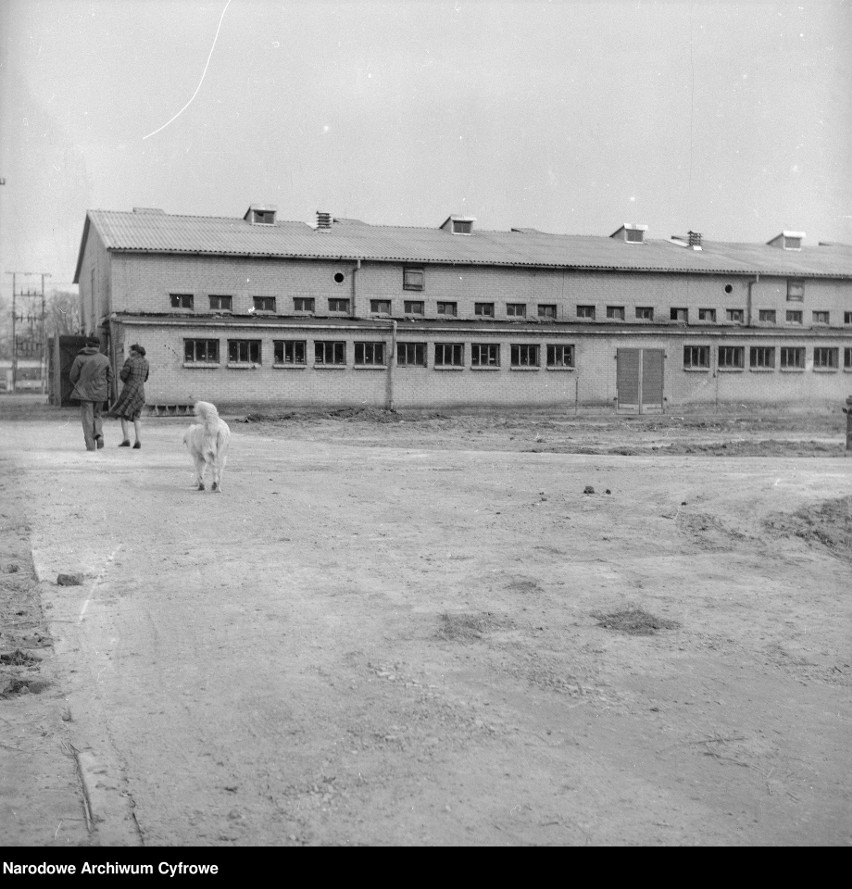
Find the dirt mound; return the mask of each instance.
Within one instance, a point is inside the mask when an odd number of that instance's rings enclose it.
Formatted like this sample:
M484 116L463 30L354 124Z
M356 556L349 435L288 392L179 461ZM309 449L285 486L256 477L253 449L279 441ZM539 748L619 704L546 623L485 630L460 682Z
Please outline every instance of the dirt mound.
M810 544L822 545L840 558L852 561L852 496L819 502L801 509L792 514L779 514L766 520L765 525L770 531L787 536L796 536Z
M591 615L598 621L598 626L621 631L633 635L651 635L662 629L675 629L681 626L678 622L658 617L639 608L630 608L606 614L596 612Z

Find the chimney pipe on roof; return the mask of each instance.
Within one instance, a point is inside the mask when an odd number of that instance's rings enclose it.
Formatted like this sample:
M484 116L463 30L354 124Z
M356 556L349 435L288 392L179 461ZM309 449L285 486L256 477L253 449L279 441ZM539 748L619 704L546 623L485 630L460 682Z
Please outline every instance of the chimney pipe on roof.
M688 233L688 245L690 248L699 250L702 249L702 233L690 230Z
M317 219L317 231L326 231L331 229L332 225L332 214L328 212L316 211Z

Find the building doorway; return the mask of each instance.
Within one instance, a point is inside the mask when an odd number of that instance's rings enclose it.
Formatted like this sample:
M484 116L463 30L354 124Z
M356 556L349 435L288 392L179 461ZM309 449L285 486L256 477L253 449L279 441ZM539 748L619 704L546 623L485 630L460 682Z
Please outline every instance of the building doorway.
M628 413L659 413L663 411L663 381L664 351L660 349L631 349L617 349L617 411Z

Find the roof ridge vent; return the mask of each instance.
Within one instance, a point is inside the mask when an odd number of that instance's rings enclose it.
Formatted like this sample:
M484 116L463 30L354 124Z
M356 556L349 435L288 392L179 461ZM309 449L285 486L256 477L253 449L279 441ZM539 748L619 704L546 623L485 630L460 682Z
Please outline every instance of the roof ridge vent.
M133 214L148 214L165 215L165 211L159 208L137 207L133 207Z
M324 211L316 211L317 222L316 227L316 231L329 231L332 227L332 214Z
M687 235L688 239L688 246L694 250L702 250L702 233L689 230Z

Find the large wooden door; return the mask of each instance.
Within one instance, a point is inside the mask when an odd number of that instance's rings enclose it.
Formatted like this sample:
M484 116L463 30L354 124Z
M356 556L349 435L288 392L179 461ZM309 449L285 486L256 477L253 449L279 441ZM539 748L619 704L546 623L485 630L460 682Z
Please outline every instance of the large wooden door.
M624 412L634 413L663 412L663 382L664 352L660 349L631 349L617 349L617 410Z

